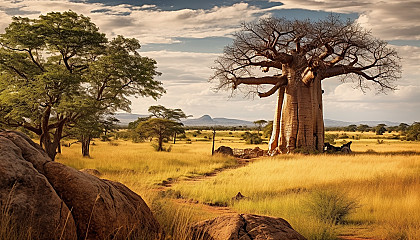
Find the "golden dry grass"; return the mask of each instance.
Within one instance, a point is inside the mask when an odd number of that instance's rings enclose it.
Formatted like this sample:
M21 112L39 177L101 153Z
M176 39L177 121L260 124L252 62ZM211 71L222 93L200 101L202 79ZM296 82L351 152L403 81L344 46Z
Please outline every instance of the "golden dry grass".
M300 232L310 239L334 239L337 235L355 232L361 236L388 239L420 239L420 143L386 139L381 144L369 134L359 140L348 139L344 141L353 141L352 148L356 155L290 155L259 159L242 168L226 170L213 177L196 182L178 181L172 188L178 197L197 200L203 203L227 205L239 212L263 214L285 218ZM161 223L175 236L174 232L184 229L185 224L215 215L195 205L178 204L167 199L174 196L161 196L156 190L162 181L170 179L182 180L194 176L203 176L219 168L236 165L235 159L211 155L210 131L203 131L194 138L191 131L186 134L193 142L188 145L185 140L173 145L171 152L155 152L149 143L133 143L119 140L114 142L117 146L105 142L95 141L96 145L92 146L91 158L82 158L80 152L80 145L75 144L68 148L63 148L63 153L56 160L78 169L85 168L94 168L102 172L104 178L122 182L145 198L154 211ZM358 203L358 208L347 217L347 225L339 226L324 223L310 215L307 208L307 203L311 193L323 189L335 190ZM217 132L216 139L216 146L225 145L235 148L252 148L256 145L247 145L239 138L242 132L234 131ZM230 199L240 192L249 199L234 202ZM340 146L342 139L338 139L336 144ZM179 239L186 235L180 232ZM268 145L260 145L264 150ZM178 221L177 225L173 225L173 221Z

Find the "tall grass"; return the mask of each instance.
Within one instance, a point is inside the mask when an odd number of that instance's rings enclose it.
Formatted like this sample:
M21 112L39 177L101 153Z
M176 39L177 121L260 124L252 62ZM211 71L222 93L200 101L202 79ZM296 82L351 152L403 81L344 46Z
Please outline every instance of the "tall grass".
M420 239L420 208L420 144L396 140L385 139L382 144L378 144L376 138L364 138L360 140L344 139L353 141L352 149L357 155L319 155L315 156L291 155L260 159L242 168L224 171L216 176L200 181L180 181L195 176L203 176L217 169L236 165L235 159L221 156L210 156L211 149L210 132L203 131L196 138L187 133L187 137L192 139L192 145L180 140L173 146L171 152L155 152L149 143L136 143L117 141L117 146L97 141L92 147L91 158L81 158L79 145L73 145L69 148L63 148L63 154L58 156L58 161L79 169L84 168L95 168L101 172L103 178L122 182L142 196L151 208L168 235L168 239L187 239L189 224L215 215L194 205L182 204L168 196L158 196L158 190L164 181L175 183L171 188L175 194L171 197L191 199L207 204L228 206L238 212L261 214L285 218L299 232L309 239L320 240L335 239L347 229L351 229L352 233L367 229L362 236L389 239ZM332 222L326 221L309 210L308 201L314 198L314 192L328 190L352 200L359 207L347 213L344 225L337 225ZM235 148L252 148L256 145L246 145L240 138L240 133L218 132L216 136L216 146L225 145ZM247 198L237 201L232 199L239 191ZM267 145L258 145L263 149Z
M420 176L419 172L420 160L419 155L340 155L336 156L322 155L314 156L290 155L263 159L257 161L243 168L226 171L211 179L195 183L181 183L172 187L186 196L210 204L223 203L240 212L244 212L271 215L287 219L292 225L296 229L309 239L334 239L340 231L341 226L335 226L334 222L338 222L346 215L348 224L362 225L369 228L381 230L371 233L379 237L395 239L391 236L402 234L407 239L420 239L419 232L420 222L418 217L413 215L420 212ZM320 190L332 191L335 195L318 195L315 206L321 215L313 216L307 203ZM239 201L231 201L238 191L249 198ZM340 217L328 217L328 209L332 207L331 212L338 210L335 214ZM333 219L332 223L325 221L320 216ZM358 208L352 209L357 204Z

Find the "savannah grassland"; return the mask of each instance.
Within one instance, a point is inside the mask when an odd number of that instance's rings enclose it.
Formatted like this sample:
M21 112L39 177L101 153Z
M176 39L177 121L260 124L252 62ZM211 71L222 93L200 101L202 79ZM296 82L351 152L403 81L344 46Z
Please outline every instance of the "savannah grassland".
M352 148L355 154L349 155L320 154L316 155L294 154L260 158L251 160L247 165L238 165L235 158L217 155L211 156L210 131L203 131L195 137L191 131L186 134L193 141L178 140L172 147L172 152L155 152L150 143L134 143L130 141L116 140L109 142L95 141L95 145L91 146L91 158L82 158L80 152L80 145L75 144L63 149L57 160L76 169L91 168L99 170L104 178L122 182L144 198L164 228L169 239L184 240L188 230L188 225L194 222L233 212L259 214L285 218L299 232L309 239L355 239L355 237L373 239L420 239L420 143L392 139L392 134L385 134L379 140L374 133L347 133L348 139L336 139L337 145L341 145L342 141L353 141ZM234 148L253 148L257 145L247 145L240 138L241 132L219 131L216 136L216 147L224 145ZM328 213L337 211L341 219L324 218ZM247 198L237 201L232 199L239 191ZM262 144L258 146L266 150L267 145Z

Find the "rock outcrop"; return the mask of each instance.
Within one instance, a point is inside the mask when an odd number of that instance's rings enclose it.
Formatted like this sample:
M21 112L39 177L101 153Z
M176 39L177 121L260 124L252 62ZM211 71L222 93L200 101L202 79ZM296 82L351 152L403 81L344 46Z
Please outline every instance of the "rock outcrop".
M233 153L233 149L229 147L225 146L220 146L219 148L215 150L215 153L217 153L231 156L235 155Z
M280 218L246 214L234 215L230 215L218 217L213 219L200 222L192 226L192 239L215 240L295 240L305 240L305 238L294 230L288 222Z
M0 133L0 199L2 208L6 205L10 215L18 221L32 227L33 234L36 238L45 239L123 239L129 238L140 239L163 239L163 232L150 210L141 197L120 183L101 179L50 160L41 147L32 141L26 136L18 132L7 131Z

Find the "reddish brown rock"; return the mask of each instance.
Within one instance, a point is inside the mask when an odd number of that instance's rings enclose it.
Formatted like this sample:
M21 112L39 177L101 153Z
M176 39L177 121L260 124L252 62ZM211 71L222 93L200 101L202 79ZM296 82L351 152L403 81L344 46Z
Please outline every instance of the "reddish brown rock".
M10 218L9 226L2 226L2 228L18 228L16 231L23 235L31 235L35 238L44 239L76 239L76 226L73 217L65 203L58 196L46 177L35 168L32 162L39 167L42 167L42 162L46 163L50 159L45 155L39 152L39 148L30 144L31 140L24 136L17 133L0 133L0 207L1 209L0 218Z
M217 153L231 156L235 155L233 153L233 149L229 147L225 146L220 146L219 148L215 150L215 153Z
M90 239L124 238L130 234L148 234L151 239L159 238L162 233L159 225L153 216L151 211L141 197L136 194L122 184L106 180L101 180L94 176L86 174L56 162L48 162L44 168L47 177L57 192L62 198L69 208L73 208L72 213L76 223L79 238Z
M10 207L12 216L19 222L29 221L28 225L32 226L35 238L46 239L111 239L163 239L163 232L150 210L141 197L120 183L100 179L94 176L86 174L56 162L52 162L40 147L23 134L9 131L0 133L0 202L2 207L7 203Z
M218 217L214 219L200 222L192 226L192 239L213 240L293 240L305 240L305 238L294 230L288 222L283 219L265 216L245 214L230 215Z

